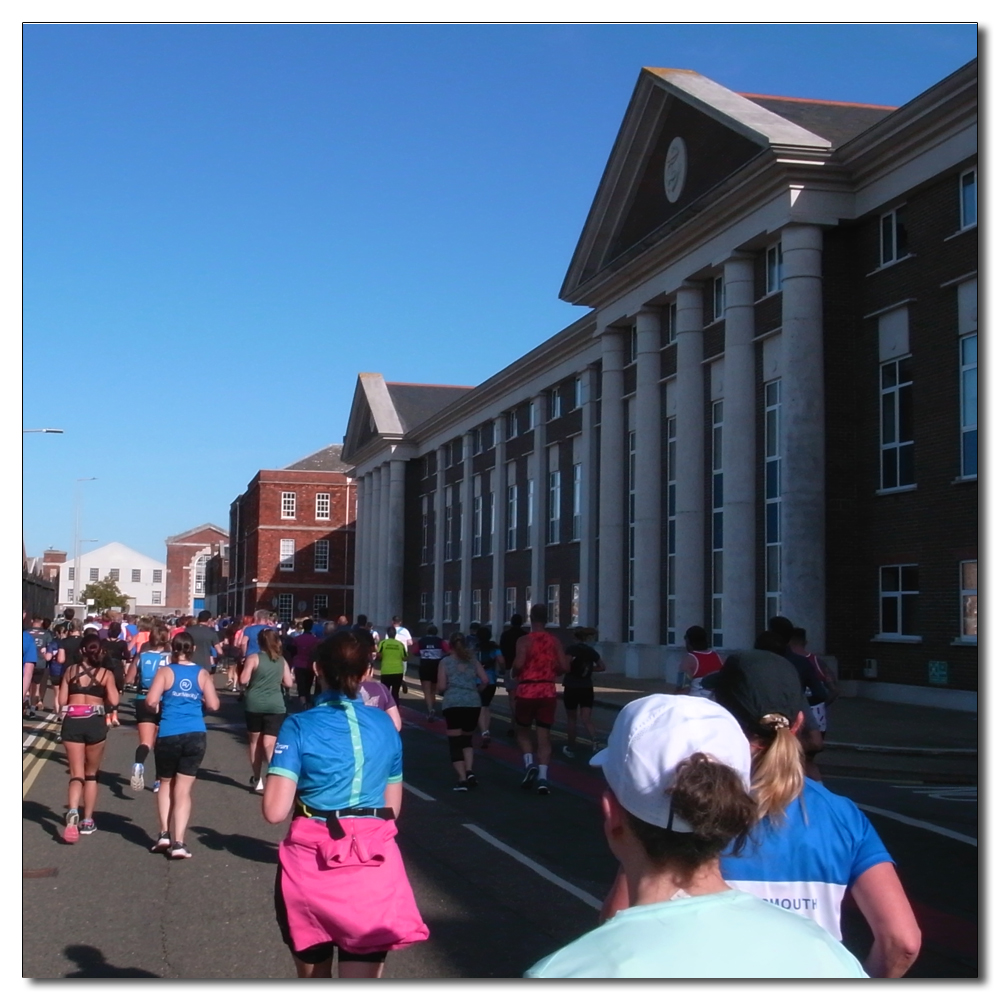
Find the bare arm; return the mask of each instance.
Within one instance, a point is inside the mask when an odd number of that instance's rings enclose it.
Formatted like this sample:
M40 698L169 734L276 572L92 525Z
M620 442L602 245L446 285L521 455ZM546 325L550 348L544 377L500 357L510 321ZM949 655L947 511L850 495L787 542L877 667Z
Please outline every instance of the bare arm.
M207 670L202 669L199 674L199 680L202 692L205 706L212 712L217 712L220 707L220 701L211 676Z
M112 671L105 668L105 673L104 682L106 692L105 695L105 703L111 712L116 711L119 704L120 696L114 678Z
M126 671L125 678L126 683L130 684L134 683L138 667L138 655L135 655L131 661Z
M604 660L599 655L597 661L593 669L593 672L603 672L607 670L606 665Z
M911 967L920 952L922 935L892 862L882 862L865 871L851 887L851 892L874 935L873 945L863 965L870 978L899 978Z
M386 785L385 794L385 803L387 807L394 809L395 818L399 819L403 795L403 786L402 782L395 782Z
M481 687L485 687L489 685L489 680L482 665L477 661L475 664L475 669L478 683Z
M448 685L447 680L447 676L442 659L439 663L437 679L437 689L438 693L442 693L446 690Z
M515 648L515 656L511 671L511 675L516 679L524 665L524 658L526 646L526 640L529 636L522 636L517 640Z
M559 658L556 669L557 674L567 674L570 670L570 660L564 649L560 645L559 650Z
M245 658L243 668L238 679L240 684L245 685L249 684L251 676L259 661L259 654L251 654Z
M168 666L163 666L157 670L146 696L146 705L151 709L155 709L160 702L165 691L173 682L174 677L172 669Z
M385 709L386 713L392 721L398 733L401 730L402 724L400 713L398 707L393 705Z
M263 817L268 823L275 824L283 822L287 817L293 806L297 789L297 783L287 776L275 774L270 774L265 785L262 806Z
M295 686L295 680L287 661L282 659L283 668L282 685L287 688L291 688Z

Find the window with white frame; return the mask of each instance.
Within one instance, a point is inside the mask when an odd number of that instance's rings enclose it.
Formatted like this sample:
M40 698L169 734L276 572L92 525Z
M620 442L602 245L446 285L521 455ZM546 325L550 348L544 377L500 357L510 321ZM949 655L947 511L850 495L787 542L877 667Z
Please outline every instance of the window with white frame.
M296 515L296 492L281 492L281 510L280 517L283 519L295 519Z
M453 591L447 589L443 594L443 621L452 623L456 620L454 616Z
M454 506L450 503L446 503L445 507L444 528L444 557L445 561L449 561L455 558L454 551ZM450 494L450 489L446 489L446 499Z
M426 592L421 592L419 606L420 606L419 621L426 622L432 620L433 616L432 603L432 598L430 593Z
M627 435L627 642L635 642L635 567L636 543L635 502L637 479L636 431L630 430Z
M315 496L315 519L320 520L329 520L331 516L331 493L317 493Z
M203 554L196 559L194 575L194 595L204 595L208 559L208 555Z
M327 594L314 594L313 599L313 613L314 617L321 614L325 614L329 606Z
M880 566L880 632L881 636L904 638L919 638L917 623L917 605L919 594L918 566L914 564Z
M582 463L575 463L572 468L572 508L571 531L571 541L580 541L582 528L582 503L583 481L583 468Z
M89 568L89 578L90 582L97 582L99 579L99 568Z
M151 603L155 605L162 604L162 591L152 591L151 598Z
M880 216L880 264L884 265L908 256L909 252L908 237L904 217L904 209L900 207Z
M512 617L517 611L517 587L507 587L505 590L505 602L504 619L505 623L509 623Z
M582 378L578 376L573 380L573 409L577 409L582 406L583 398L583 382Z
M482 593L481 589L473 589L471 595L471 609L472 621L482 624Z
M780 614L781 600L781 482L782 460L780 444L781 436L780 420L781 414L781 379L764 384L764 524L765 621Z
M712 593L711 606L711 616L712 646L723 647L723 578L724 516L723 512L724 492L722 454L723 404L722 400L711 403L712 423L711 467L712 521L711 531L712 551L711 580Z
M766 249L765 256L765 294L770 294L781 290L783 279L783 259L782 246L780 242Z
M471 433L471 450L473 455L478 455L483 451L482 434L482 427L475 427Z
M485 522L484 535L482 546L482 555L487 556L492 554L493 537L495 530L495 495L492 489L485 495L484 504L485 513L484 518ZM492 487L492 473L489 473L490 478L489 482Z
M669 303L665 309L664 324L664 331L665 345L675 344L677 336L677 305L676 300Z
M279 542L279 571L293 571L295 559L295 542L293 538L282 538Z
M457 536L454 553L454 559L461 559L462 547L465 541L464 533L463 514L463 507L460 490L460 486L457 483L453 488L453 498L454 516L457 523Z
M152 572L152 580L153 584L162 582L162 575L163 571L159 569L154 569Z
M715 277L712 284L712 311L711 320L714 322L723 318L725 311L725 284L724 277L720 275Z
M964 642L977 642L978 636L978 560L968 560L960 562L960 594L961 598L960 615L960 639Z
M961 424L961 476L966 477L973 477L978 475L978 371L977 350L978 334L974 333L960 338L960 402Z
M68 567L68 581L74 582L75 578L75 567Z
M109 571L109 576L112 581L119 581L120 577L120 568L111 568Z
M74 602L74 589L70 587L67 591L67 602Z
M667 644L672 645L676 643L676 490L677 486L676 451L677 444L676 429L676 417L671 416L666 419L665 433L666 437L666 507L667 521L666 544L666 622Z
M330 543L328 539L320 539L315 542L314 549L314 572L328 572L330 567Z
M892 489L915 484L912 358L908 356L881 364L881 489Z
M959 187L960 201L960 225L962 229L977 225L977 169L973 168L961 174Z
M548 474L548 507L547 544L558 544L561 540L561 471L557 468L551 470Z
M526 546L530 547L530 530L533 525L534 516L534 479L530 477L527 481L527 510L526 525L529 530Z
M132 569L131 572L131 582L136 583L141 581L141 569Z
M559 387L553 387L549 392L549 420L556 419L562 416L562 397Z
M472 555L477 557L482 555L483 529L483 498L481 494L473 498L473 524Z
M531 586L525 586L525 607L524 616L525 620L530 620L530 611L532 604L532 590Z
M512 484L507 486L507 551L517 549L518 507L518 488L516 484Z
M560 626L560 584L549 584L547 587L546 601L548 614L548 624L551 626Z
M505 437L509 440L517 436L517 415L516 410L511 410L504 415L505 429Z
M576 627L580 625L580 583L571 583L571 590L570 621L570 627Z
M432 557L431 534L431 510L432 496L424 494L421 498L421 564L426 565L431 561Z
M634 322L625 332L624 342L625 354L624 363L627 365L637 362L638 350L637 328Z
M278 601L277 612L279 620L286 623L290 622L292 618L294 605L294 595L289 593L283 593L278 595Z

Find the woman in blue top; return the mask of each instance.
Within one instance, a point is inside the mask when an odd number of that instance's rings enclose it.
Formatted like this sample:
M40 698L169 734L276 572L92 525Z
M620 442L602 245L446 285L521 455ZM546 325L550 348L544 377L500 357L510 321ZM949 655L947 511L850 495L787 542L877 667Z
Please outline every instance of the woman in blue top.
M321 689L312 709L289 716L281 726L269 769L262 804L264 819L277 825L295 808L290 830L280 845L275 887L275 909L278 925L301 978L331 978L334 948L338 947L338 978L380 978L387 953L426 939L429 933L419 914L395 840L396 824L402 801L402 749L399 735L387 713L364 704L358 693L369 664L369 646L354 632L335 633L315 648L315 669Z
M209 672L190 660L195 644L189 633L181 631L171 639L171 662L157 670L145 698L147 707L154 713L161 704L159 729L154 749L157 778L160 784L157 800L160 833L151 851L168 852L170 859L184 859L192 857L183 839L190 818L192 788L206 750L206 728L202 712L202 703L211 711L218 711L220 702Z
M159 625L151 628L147 646L133 658L125 677L126 684L136 684L136 693L133 705L137 725L139 744L135 753L130 783L131 790L140 791L144 788L144 764L154 744L160 719L159 709L154 710L147 705L146 698L158 669L168 663L171 650L166 627ZM153 788L158 793L158 783Z

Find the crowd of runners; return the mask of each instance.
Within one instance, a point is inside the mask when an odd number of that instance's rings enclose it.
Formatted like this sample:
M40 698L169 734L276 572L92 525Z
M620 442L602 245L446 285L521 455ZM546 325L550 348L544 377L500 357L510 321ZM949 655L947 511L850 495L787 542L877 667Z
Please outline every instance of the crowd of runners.
M500 684L509 698L510 730L522 756L521 788L534 795L551 795L552 730L562 701L567 737L560 752L569 759L582 755L581 729L606 780L601 806L605 837L621 867L595 929L527 970L531 978L901 977L919 954L920 933L891 858L868 820L852 803L824 788L816 763L836 685L821 660L807 651L805 631L775 617L752 649L720 657L699 625L688 629L676 694L653 694L627 704L603 738L594 725L595 676L606 670L593 629L578 627L565 647L548 626L545 605L534 605L526 625L518 614L498 637L480 623L442 637L432 624L417 638L395 617L382 633L365 617L279 623L267 608L241 619L198 616L89 618L26 619L23 640L23 716L47 715L49 690L70 777L62 839L71 844L95 831L94 811L108 730L119 725L119 708L130 695L137 740L130 778L132 790L143 790L152 754L157 830L149 849L177 861L192 857L186 842L195 781L206 750L205 711L218 712L220 686L236 693L245 714L251 791L262 793L262 817L271 824L293 819L279 849L275 888L275 917L300 977L330 977L336 956L339 977L379 977L388 953L428 938L395 839L402 806L401 693L408 693L406 666L415 665L428 727L442 715L455 794L477 789L476 756L491 746L491 704ZM848 888L872 931L874 945L861 963L840 944L841 903Z

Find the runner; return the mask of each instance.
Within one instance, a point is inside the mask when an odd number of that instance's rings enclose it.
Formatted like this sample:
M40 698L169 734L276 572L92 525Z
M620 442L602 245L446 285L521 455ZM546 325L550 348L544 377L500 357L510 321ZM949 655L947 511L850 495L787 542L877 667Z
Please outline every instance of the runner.
M525 791L535 787L538 794L547 795L551 792L547 781L551 750L550 730L555 718L557 701L555 679L569 670L569 661L559 642L546 629L548 613L546 605L536 604L531 607L529 615L531 631L517 640L515 657L511 671L518 683L514 717L517 729L517 741L523 755L525 771L521 784ZM534 760L531 724L536 726L538 764Z
M399 735L385 713L364 708L357 694L370 662L367 645L350 632L334 634L315 650L321 689L315 708L288 717L281 728L261 807L267 823L283 823L294 806L292 825L280 846L275 885L275 913L284 942L292 954L299 978L332 978L334 948L338 949L338 978L381 978L387 953L427 939L429 933L419 914L394 837L402 800L402 749Z
M623 865L630 906L602 925L536 964L524 975L535 978L867 978L856 958L821 928L726 884L720 871L720 856L730 843L738 850L746 843L756 814L750 793L750 752L744 735L730 713L705 699L659 694L632 701L618 714L606 747L591 762L602 767L608 786L601 799L605 834L611 851Z
M439 662L449 651L448 643L439 636L437 627L432 624L427 627L426 634L417 640L419 656L419 675L427 712L426 722L431 723L435 721L435 704Z
M796 627L791 630L788 646L791 653L805 657L812 665L816 673L822 679L828 696L821 702L809 697L812 691L806 691L812 715L817 727L819 745L806 748L805 773L818 782L821 777L815 757L823 748L827 726L827 706L837 699L837 686L831 672L819 657L807 651L807 635L805 629Z
M257 609L254 614L252 623L244 625L240 642L240 652L243 659L252 654L259 653L260 649L258 641L259 634L265 629L274 627L271 620L271 612L267 609Z
M240 660L240 652L237 642L237 634L242 630L236 623L230 622L225 628L222 634L221 655L221 661L224 665L226 673L226 689L233 691L237 689L238 675L238 664Z
M261 650L246 657L239 681L245 687L244 708L249 741L249 751L252 773L249 783L252 790L264 791L263 773L272 756L277 736L287 712L281 685L291 689L295 682L288 664L281 654L281 641L277 630L268 628L261 631L256 638Z
M65 707L60 739L65 747L70 774L68 804L62 839L67 843L76 843L81 835L92 834L96 828L93 815L98 789L98 775L106 744L109 715L116 714L119 698L112 672L107 668L101 640L96 634L84 639L82 646L83 662L69 665L63 673L60 701ZM81 799L83 804L83 821L79 820Z
M303 622L301 633L293 638L290 643L292 655L291 665L300 706L304 709L310 707L316 681L316 677L313 667L314 650L321 640L313 633L313 621L307 617Z
M704 679L722 669L723 662L719 654L711 648L708 633L702 626L690 626L684 636L687 652L681 661L680 668L685 681L682 691L678 692L696 696L712 698L712 693L703 686Z
M606 671L606 665L597 651L587 640L596 637L597 631L591 628L577 628L573 634L576 642L565 649L570 661L570 669L563 677L563 702L567 718L567 742L562 748L562 753L569 758L575 757L577 750L577 713L590 738L592 746L597 750L598 746L596 730L592 720L594 697L593 673Z
M189 625L187 630L195 644L192 660L211 674L215 673L215 665L217 658L221 656L222 646L221 636L212 625L212 617L210 611L203 610L198 613L196 624Z
M126 676L126 682L134 687L136 692L133 704L138 734L138 746L135 753L130 782L132 790L141 791L144 787L145 762L155 743L160 715L159 710L153 710L146 705L147 693L159 668L168 665L171 649L168 638L168 629L164 626L153 626L146 650L136 655L129 666ZM158 792L159 783L155 782L153 791Z
M403 681L406 660L408 653L408 646L396 638L396 631L394 627L390 627L387 631L387 637L376 645L376 658L380 664L380 679L390 690L394 698L398 703L400 688Z
M44 696L48 670L48 655L47 648L52 639L52 634L49 630L50 621L39 616L33 616L31 620L31 626L28 631L36 645L36 658L31 674L31 679L28 694L29 718L36 718L36 712L44 711Z
M486 750L491 743L490 724L491 715L490 706L495 695L498 681L498 673L506 667L499 645L492 640L490 627L480 626L476 634L476 655L483 668L488 684L480 691L481 707L478 723L481 733L481 749Z
M363 678L359 691L359 696L366 706L374 707L386 712L392 720L397 732L401 731L402 721L398 706L391 693L386 686L374 678L374 665L370 664L368 669Z
M437 687L442 696L442 709L445 721L451 761L458 777L452 791L465 792L479 783L472 769L474 753L472 739L482 706L480 693L488 684L487 676L473 652L467 647L464 634L457 630L450 637L451 653L439 662Z
M54 627L52 640L47 647L48 655L48 671L54 699L54 706L53 711L58 715L61 710L60 692L62 675L66 666L65 646L68 635L68 627L63 620Z
M156 797L160 832L150 851L165 852L172 859L186 859L192 857L184 839L191 812L193 785L206 750L206 728L202 712L202 704L214 713L221 706L210 675L191 661L194 644L189 635L182 632L172 638L170 663L157 670L146 696L146 706L155 713L162 702L160 725L154 748L154 757L160 789Z
M511 669L516 655L516 643L519 638L529 632L523 625L523 617L518 613L511 615L509 627L502 632L499 639L499 644L505 665L505 671L503 675L504 684L508 699L509 711L511 715L512 725L507 732L507 737L514 737L516 733L512 723L516 713L516 691L518 682Z
M117 622L111 622L107 630L107 638L103 639L105 655L108 659L107 665L114 675L116 687L120 692L124 691L126 666L131 660L127 643L121 636L121 625Z

